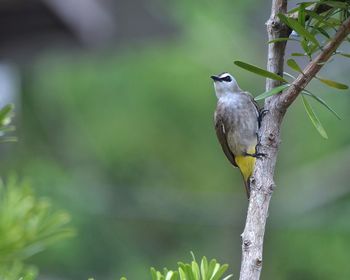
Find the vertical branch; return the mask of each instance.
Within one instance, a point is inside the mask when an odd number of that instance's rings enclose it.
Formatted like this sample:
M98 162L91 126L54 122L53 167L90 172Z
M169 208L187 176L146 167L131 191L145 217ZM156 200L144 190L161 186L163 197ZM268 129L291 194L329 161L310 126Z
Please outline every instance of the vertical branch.
M259 138L260 142L258 146L259 153L266 154L265 158L257 160L253 176L250 181L251 192L245 228L242 234L242 259L240 276L240 280L259 280L262 266L263 241L270 200L275 186L273 178L277 157L278 149L280 141L280 129L282 120L286 111L302 90L315 76L350 33L350 17L348 17L339 27L333 38L323 47L321 52L309 63L288 89L284 93L273 96L267 99L264 108L268 114L263 118L259 134ZM272 5L271 16L267 23L267 29L269 41L281 37L288 37L291 30L280 22L277 16L280 13L285 13L287 6L287 0L273 0ZM268 53L267 69L271 72L283 75L283 68L286 42L269 44ZM278 81L267 79L266 84L266 90L270 90L279 85Z
M267 99L264 107L268 112L264 118L259 133L260 144L259 147L259 153L263 153L267 156L261 160L257 160L255 168L254 175L251 179L251 191L245 228L242 234L242 259L240 275L240 280L259 280L262 267L263 244L265 228L269 205L274 187L273 177L274 173L280 139L280 125L285 112L281 110L276 109L275 102L277 97L274 96ZM282 24L277 16L280 13L285 13L287 8L287 0L273 0L272 3L271 15L266 24L269 40L288 36L290 31L287 27ZM274 73L281 75L283 74L284 55L286 43L283 42L269 44L268 50L267 70ZM269 90L279 85L278 81L267 79L266 84L266 90Z

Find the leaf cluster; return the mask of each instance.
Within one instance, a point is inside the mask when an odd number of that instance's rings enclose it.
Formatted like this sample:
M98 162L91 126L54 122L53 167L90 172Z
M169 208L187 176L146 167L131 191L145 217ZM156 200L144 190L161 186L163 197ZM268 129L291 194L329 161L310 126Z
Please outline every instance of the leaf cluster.
M169 270L165 268L161 271L157 271L153 266L150 270L151 272L152 280L227 280L231 278L232 274L225 276L224 275L228 268L227 264L220 265L214 258L208 261L206 257L202 257L200 264L197 262L193 253L191 252L193 260L189 263L178 262L178 268L175 270ZM119 280L127 280L124 276Z
M67 225L70 220L69 215L63 211L54 211L50 201L45 198L37 198L34 193L29 183L24 181L20 182L13 176L4 184L0 182L0 279L16 280L21 278L30 280L35 278L37 273L35 268L27 266L22 263L23 260L47 248L48 245L59 239L71 236L75 233Z
M319 54L327 43L333 39L334 35L342 24L350 16L350 5L349 1L330 1L318 0L320 1L303 2L299 3L297 7L291 10L286 14L279 14L278 16L281 22L287 26L293 31L289 37L283 38L277 38L269 41L268 44L289 41L294 41L298 42L302 51L290 54L293 57L304 57L310 62L315 55ZM255 74L281 82L282 84L255 97L255 100L260 100L282 92L291 86L296 77L289 73L285 72L283 77L254 65L249 64L241 61L235 61L236 65ZM311 98L323 106L339 119L339 115L322 99L307 89L303 89L301 93L304 107L312 123L323 138L328 138L327 134L320 121L307 98ZM315 76L316 79L329 87L341 90L348 90L348 85L326 78ZM293 58L288 58L287 64L291 70L295 71L300 75L304 75L302 68ZM335 51L332 55L340 55L344 57L350 58L350 54L347 54L340 51ZM288 82L287 77L292 80ZM321 63L327 64L327 61ZM350 38L346 39L350 42Z

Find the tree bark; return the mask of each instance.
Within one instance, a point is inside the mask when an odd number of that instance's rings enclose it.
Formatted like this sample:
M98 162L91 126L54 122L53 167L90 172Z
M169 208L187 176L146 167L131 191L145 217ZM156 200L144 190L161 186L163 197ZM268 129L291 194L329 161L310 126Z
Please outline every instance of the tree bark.
M259 133L259 137L260 143L258 147L258 152L267 155L256 161L255 171L250 181L251 192L248 209L245 227L242 235L242 258L240 276L239 280L258 280L260 277L262 266L263 245L266 221L268 216L268 210L271 197L275 187L274 179L273 179L280 140L280 129L282 121L286 111L299 94L324 65L342 42L350 32L350 18L348 18L339 29L331 41L325 46L320 54L308 64L303 71L285 92L266 99L264 109L268 111L263 119ZM278 14L286 12L287 6L287 0L272 0L271 16L267 22L267 27L268 39L271 40L281 37L288 37L290 33L290 29L279 21ZM283 76L283 68L286 42L275 43L269 44L268 53L267 70ZM266 84L266 90L269 90L281 84L278 81L267 79Z

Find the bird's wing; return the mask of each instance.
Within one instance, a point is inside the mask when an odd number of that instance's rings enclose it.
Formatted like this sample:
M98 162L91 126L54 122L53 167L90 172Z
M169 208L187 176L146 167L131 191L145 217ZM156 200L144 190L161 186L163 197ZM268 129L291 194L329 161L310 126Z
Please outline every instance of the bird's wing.
M259 116L261 110L257 102L257 100L256 102L253 96L250 92L245 91L244 93L249 96L251 101L255 107L256 109L257 115Z
M225 131L224 123L222 118L220 115L220 114L215 113L214 121L216 133L218 139L221 145L223 151L230 162L236 167L238 167L235 161L235 159L234 155L231 151L228 145L227 141L227 137Z
M256 110L257 117L258 123L258 127L260 128L263 115L264 108L260 108L257 102L252 95L248 92L243 92L246 94L250 97L250 99Z

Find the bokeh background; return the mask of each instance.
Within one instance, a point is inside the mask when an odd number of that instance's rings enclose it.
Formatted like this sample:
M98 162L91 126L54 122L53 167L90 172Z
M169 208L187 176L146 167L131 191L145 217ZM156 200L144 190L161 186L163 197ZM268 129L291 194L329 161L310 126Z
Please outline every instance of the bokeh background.
M1 0L0 5L0 103L14 102L16 106L16 123L19 142L2 146L1 176L13 173L29 179L38 194L49 197L57 208L66 209L72 216L71 225L77 229L76 237L63 241L26 262L39 266L41 279L119 279L122 275L132 279L147 279L149 266L174 268L178 260L189 260L191 250L199 257L203 255L230 264L230 271L238 278L240 261L240 234L243 229L247 203L239 171L233 169L221 151L213 129L213 117L216 101L209 75L225 71L233 72L241 87L256 95L264 92L264 80L234 66L233 61L238 59L264 67L266 60L267 41L264 23L269 16L270 2L253 0L237 1L222 0L218 1L102 0ZM297 100L288 113L283 125L282 142L276 174L277 187L272 200L266 235L264 267L261 279L350 279L350 241L350 179L350 92L327 88L314 81L309 88L327 101L341 115L341 122L318 104L312 103L329 136L328 140L321 139L309 120L301 102ZM334 59L323 72L323 76L349 84L350 61L343 57ZM298 46L290 45L289 51Z

